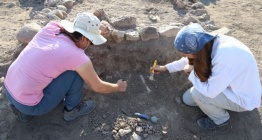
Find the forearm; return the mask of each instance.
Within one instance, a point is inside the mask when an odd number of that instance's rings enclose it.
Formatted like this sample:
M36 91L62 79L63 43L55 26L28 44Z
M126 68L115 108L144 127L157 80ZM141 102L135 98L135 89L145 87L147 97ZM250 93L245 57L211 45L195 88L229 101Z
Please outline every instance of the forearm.
M118 92L119 88L117 84L111 83L104 81L100 80L99 82L92 86L93 85L87 82L89 81L84 81L88 84L86 85L89 85L92 90L96 92L106 94L116 92Z
M184 70L185 65L189 64L188 63L188 59L185 57L183 57L179 60L175 61L171 63L169 63L165 65L168 71L171 73L179 71Z
M119 90L119 88L117 84L110 83L105 81L101 81L101 86L99 86L96 90L96 92L107 94L109 93L118 92Z

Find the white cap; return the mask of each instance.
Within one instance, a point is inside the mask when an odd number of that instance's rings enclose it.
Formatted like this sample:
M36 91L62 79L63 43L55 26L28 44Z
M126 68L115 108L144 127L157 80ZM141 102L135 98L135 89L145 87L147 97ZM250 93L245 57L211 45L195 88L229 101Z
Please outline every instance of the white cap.
M71 33L75 32L76 31L80 33L91 41L93 44L98 45L105 43L107 40L101 35L101 31L99 29L100 25L100 21L96 16L91 13L84 12L78 14L73 23L69 21L65 20L62 20L61 23L65 30Z

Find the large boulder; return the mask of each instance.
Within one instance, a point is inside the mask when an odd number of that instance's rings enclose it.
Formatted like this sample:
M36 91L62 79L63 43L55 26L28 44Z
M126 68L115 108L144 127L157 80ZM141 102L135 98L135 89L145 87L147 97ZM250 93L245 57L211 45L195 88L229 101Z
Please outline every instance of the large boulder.
M16 38L19 42L28 44L37 33L37 32L41 30L41 26L36 23L29 23L31 24L27 24L22 27L19 31L16 36Z

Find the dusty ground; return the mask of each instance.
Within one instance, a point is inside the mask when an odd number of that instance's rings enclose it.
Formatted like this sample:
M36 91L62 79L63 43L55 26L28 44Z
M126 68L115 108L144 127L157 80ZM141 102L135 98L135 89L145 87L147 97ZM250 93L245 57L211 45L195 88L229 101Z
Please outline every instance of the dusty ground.
M230 112L231 118L228 126L210 131L200 129L196 124L196 119L204 114L199 109L185 106L181 101L180 98L184 91L191 86L182 72L174 74L165 73L160 75L155 75L155 81L149 81L147 77L149 74L147 69L142 69L133 71L106 72L100 77L107 81L114 82L119 78L125 78L128 82L129 86L126 93L115 93L107 95L98 94L86 89L84 98L92 97L96 100L97 104L96 110L88 116L82 117L72 122L65 122L62 118L62 104L53 111L45 115L35 117L28 123L19 123L7 106L7 101L5 97L1 98L0 103L0 139L64 139L74 139L107 140L116 139L114 131L130 127L132 132L122 137L121 139L130 139L137 125L150 130L151 131L135 132L143 138L149 140L200 139L257 140L262 139L262 107L251 112L236 113ZM256 58L259 66L261 76L262 60L261 56L262 50L261 46L262 42L260 38L262 34L262 2L258 0L247 1L243 0L199 0L205 5L207 10L215 24L219 27L226 27L230 29L230 34L243 42L250 47ZM167 0L141 0L131 1L109 0L86 0L81 4L75 5L68 15L68 19L73 18L77 12L88 11L92 11L103 8L111 19L127 15L131 15L137 17L137 29L149 25L159 26L175 22L183 22L183 17L187 15L187 10L179 10ZM1 0L0 5L0 77L5 77L6 71L12 60L13 53L18 44L16 39L16 35L19 29L25 24L33 21L41 23L39 20L30 18L30 13L41 10L44 6L43 1L39 3L33 3L33 0L28 2L12 0ZM155 124L149 121L136 119L132 114L136 112L143 113L152 116L156 116L161 119ZM159 12L160 22L155 23L149 20L145 11L151 7L156 8ZM138 44L133 44L123 43L118 45L131 47L136 45L147 46L154 44L159 45L158 41L143 42L139 41ZM168 38L161 44L172 47L172 38ZM12 2L16 2L16 6L8 9L8 5ZM145 85L152 91L149 92ZM144 77L145 84L141 78Z

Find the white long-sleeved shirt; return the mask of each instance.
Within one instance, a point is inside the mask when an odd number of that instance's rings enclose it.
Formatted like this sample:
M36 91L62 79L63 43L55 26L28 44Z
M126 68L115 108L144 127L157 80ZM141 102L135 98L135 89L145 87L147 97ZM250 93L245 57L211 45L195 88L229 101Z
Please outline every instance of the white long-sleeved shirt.
M257 64L255 59L249 48L239 41L232 37L224 35L218 35L214 43L211 56L212 60L212 73L209 78L206 82L201 82L199 78L196 77L194 70L190 72L189 79L195 88L201 93L206 96L211 98L215 98L218 94L222 93L229 99L233 102L248 110L252 110L256 108L260 107L262 90L260 80ZM187 58L182 58L179 60L165 65L170 73L178 71L183 70L185 65L188 64Z

